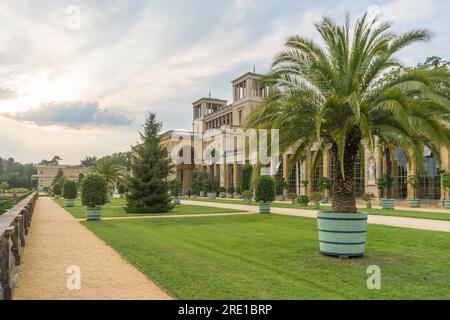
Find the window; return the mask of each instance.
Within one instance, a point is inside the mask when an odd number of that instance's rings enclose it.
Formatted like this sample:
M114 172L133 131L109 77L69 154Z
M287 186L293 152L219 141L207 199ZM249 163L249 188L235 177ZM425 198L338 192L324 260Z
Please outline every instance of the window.
M418 192L419 198L439 200L441 196L441 190L440 169L430 149L425 146L424 153L424 166L425 170L423 175L419 177L419 185Z
M394 167L393 174L392 173L393 181L394 197L397 198L403 199L407 198L407 178L408 174L407 167L407 161L406 156L404 152L401 148L397 148L394 153L394 157L396 161L396 167Z
M317 186L318 181L323 175L323 158L322 158L319 163L314 172L312 179L312 190L315 191L319 191L318 188L318 184Z
M197 106L195 106L194 109L194 120L200 118L201 116L201 106L199 105Z
M291 193L297 193L297 163L296 163L289 173L288 184L288 192ZM290 164L290 161L289 162Z
M239 116L239 125L242 125L243 121L243 110L239 110L239 114L238 112Z
M229 164L228 167L228 176L229 186L233 186L234 188L234 168L233 164Z

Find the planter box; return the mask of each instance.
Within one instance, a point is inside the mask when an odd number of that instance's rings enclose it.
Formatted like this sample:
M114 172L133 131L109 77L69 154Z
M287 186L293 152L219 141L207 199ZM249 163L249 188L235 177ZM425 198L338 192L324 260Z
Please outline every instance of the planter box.
M285 199L284 195L277 195L276 198L276 200L280 201L284 201Z
M66 199L66 207L74 207L74 204L75 200L73 199Z
M395 203L395 199L389 198L381 198L379 202L380 206L384 209L394 209Z
M214 192L208 192L207 195L208 198L211 199L215 199L216 197L216 193Z
M206 195L205 191L200 191L199 196L201 197L205 197Z
M367 213L339 213L319 212L317 217L319 237L320 251L322 254L341 257L357 257L364 256L367 226Z
M372 208L372 204L370 203L366 203L366 207L367 209L371 209Z
M174 197L173 199L173 203L177 205L178 204L180 204L180 197Z
M250 198L244 198L244 203L247 204L251 204L252 199Z
M291 204L296 204L296 198L291 198Z
M101 220L101 207L96 207L92 208L88 207L87 209L86 207L86 211L87 217L86 215L87 221L92 221Z
M227 195L227 199L228 198L232 199L233 198L233 194L232 193L228 193Z
M408 205L413 208L419 208L420 206L420 199L411 199L409 200L408 201Z
M225 198L225 194L221 193L219 195L220 198Z
M450 209L450 199L448 200L444 200L444 207L448 209Z
M54 195L54 199L59 199L61 197L58 195Z
M313 204L313 208L317 210L320 209L320 203L318 202L314 203Z
M270 202L259 202L259 213L267 214L270 213Z

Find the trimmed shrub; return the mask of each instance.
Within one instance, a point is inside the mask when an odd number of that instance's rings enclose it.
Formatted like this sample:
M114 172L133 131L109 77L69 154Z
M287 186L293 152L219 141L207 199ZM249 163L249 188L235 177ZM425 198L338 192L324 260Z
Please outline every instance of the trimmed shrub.
M284 191L284 187L285 189L287 186L287 184L285 178L280 176L276 178L276 195L283 195Z
M251 183L253 171L253 169L252 165L248 164L244 164L241 169L241 179L240 183L242 190L246 191L251 189Z
M60 196L62 191L61 189L61 185L58 183L54 185L53 188L53 192L54 194L59 196L59 194Z
M182 191L182 182L179 180L176 179L169 182L169 189L172 196L177 197L181 195Z
M298 195L297 201L300 205L305 206L307 206L309 202L309 197L306 195L300 195L299 197Z
M275 180L270 176L264 175L266 176L263 176L259 177L256 188L255 195L255 199L258 203L259 201L266 202L271 202L275 200Z
M71 199L69 200L76 199L78 194L77 185L74 181L68 180L66 179L63 186L63 197L66 199Z
M107 196L108 188L106 180L101 176L97 174L93 173L87 175L83 180L81 186L81 197L82 205L92 208L98 206L104 205L108 201Z
M323 196L322 193L318 192L312 192L309 197L311 201L315 203L319 203Z
M121 196L122 195L126 193L126 189L125 185L121 184L119 184L118 188L118 192Z

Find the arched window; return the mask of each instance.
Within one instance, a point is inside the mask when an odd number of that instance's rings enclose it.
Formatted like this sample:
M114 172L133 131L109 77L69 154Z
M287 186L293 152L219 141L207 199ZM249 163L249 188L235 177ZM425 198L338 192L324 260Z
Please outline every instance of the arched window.
M320 159L318 164L312 176L312 190L315 191L319 191L318 188L318 184L317 186L318 181L323 175L323 159L324 158Z
M407 160L406 156L404 152L401 148L397 148L394 154L395 162L396 166L393 166L393 170L392 175L393 179L394 197L397 198L403 199L407 197L407 185L408 167Z
M419 178L419 188L418 190L419 198L428 199L432 199L436 200L440 199L441 195L440 169L437 162L430 149L426 147L424 149L424 167L425 171Z

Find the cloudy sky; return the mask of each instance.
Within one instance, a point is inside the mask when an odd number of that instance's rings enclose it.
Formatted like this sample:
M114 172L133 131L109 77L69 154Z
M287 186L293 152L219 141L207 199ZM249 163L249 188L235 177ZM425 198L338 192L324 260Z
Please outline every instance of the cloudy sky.
M394 23L394 29L399 32L415 28L427 28L434 33L433 40L404 50L400 57L405 64L411 65L424 60L428 56L437 55L449 60L450 27L448 21L450 14L450 2L446 0L338 1L294 0L147 0L99 0L95 1L33 0L2 0L0 4L0 102L0 157L13 157L22 162L36 162L56 154L61 156L65 163L77 163L86 155L103 155L126 150L137 141L137 133L148 110L155 111L164 124L164 129L177 128L190 129L192 118L191 103L211 92L213 96L230 100L231 94L230 81L256 66L256 72L263 73L267 71L273 56L281 47L287 36L298 33L317 39L313 24L326 14L341 22L347 11L353 19L367 10L379 13Z

